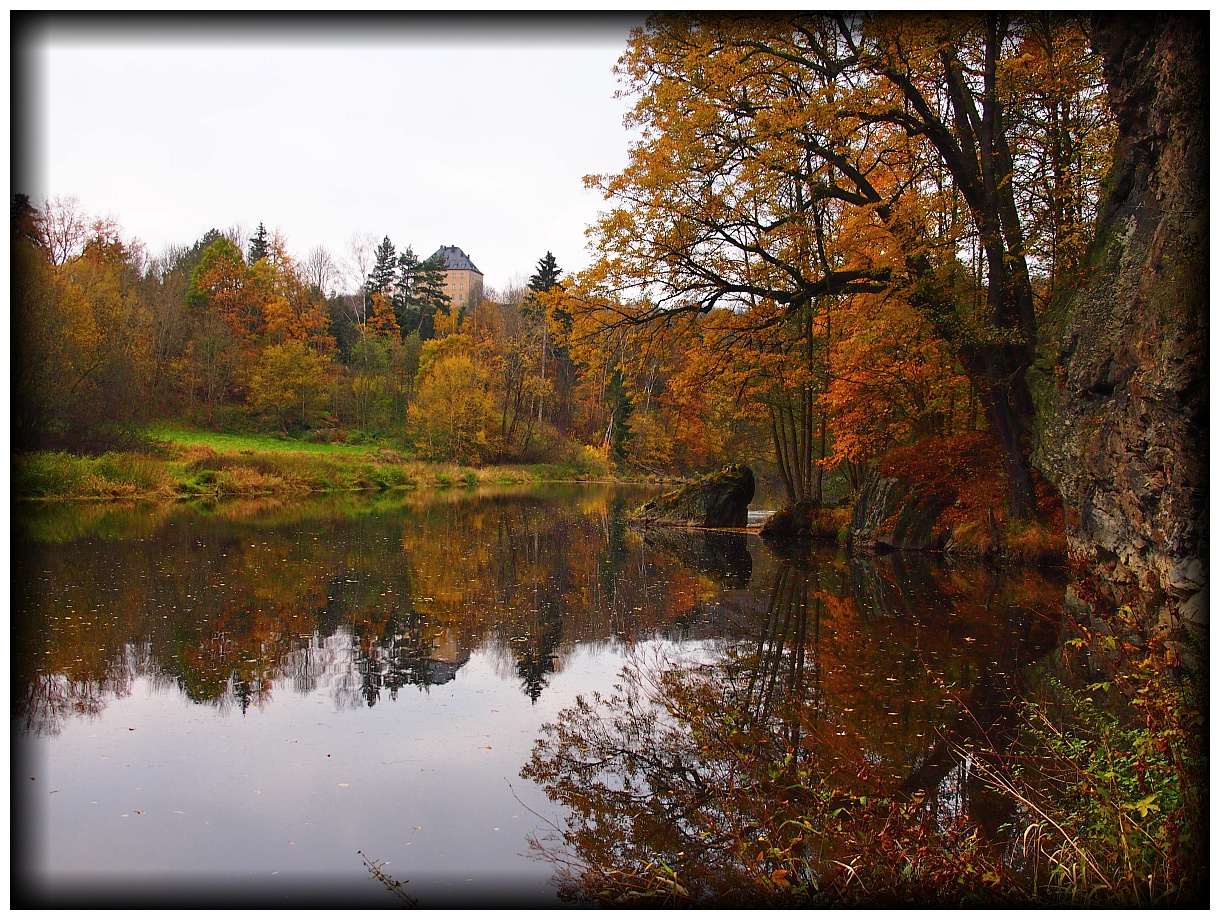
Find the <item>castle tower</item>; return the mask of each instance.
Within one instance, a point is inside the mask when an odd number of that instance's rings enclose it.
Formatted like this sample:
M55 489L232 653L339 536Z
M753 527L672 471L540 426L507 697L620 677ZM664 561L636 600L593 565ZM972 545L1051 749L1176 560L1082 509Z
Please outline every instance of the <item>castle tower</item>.
M483 286L483 275L463 250L455 246L441 246L431 258L439 256L444 260L445 274L444 291L450 298L453 305L461 312L474 307L481 298Z

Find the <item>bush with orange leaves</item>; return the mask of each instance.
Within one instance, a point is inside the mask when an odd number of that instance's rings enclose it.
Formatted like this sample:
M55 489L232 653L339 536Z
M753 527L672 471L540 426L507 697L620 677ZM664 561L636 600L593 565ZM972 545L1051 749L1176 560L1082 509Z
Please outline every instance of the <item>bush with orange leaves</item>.
M1010 520L1008 516L1008 487L1000 459L999 447L991 435L979 431L961 434L929 437L910 446L893 449L880 458L877 470L883 475L918 482L948 497L948 504L940 519L940 525L952 532L956 552L968 555L997 555L1013 561L1047 564L1061 564L1066 556L1063 504L1056 488L1034 473L1037 507L1037 520Z

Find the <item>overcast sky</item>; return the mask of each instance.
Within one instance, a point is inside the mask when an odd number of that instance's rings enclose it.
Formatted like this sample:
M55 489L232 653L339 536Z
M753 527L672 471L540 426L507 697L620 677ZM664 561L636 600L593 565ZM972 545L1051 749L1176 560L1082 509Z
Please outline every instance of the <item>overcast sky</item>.
M353 235L389 236L400 250L409 244L421 258L443 245L461 246L495 288L526 279L548 249L566 272L587 265L584 232L604 203L597 193L583 189L582 176L623 169L629 141L613 68L638 17L422 17L254 18L46 17L12 35L22 102L15 111L14 137L30 146L18 155L18 187L38 202L53 196L76 196L89 215L109 215L157 256L169 244L189 245L210 228L264 224L285 234L292 254L303 257L317 244L346 260Z

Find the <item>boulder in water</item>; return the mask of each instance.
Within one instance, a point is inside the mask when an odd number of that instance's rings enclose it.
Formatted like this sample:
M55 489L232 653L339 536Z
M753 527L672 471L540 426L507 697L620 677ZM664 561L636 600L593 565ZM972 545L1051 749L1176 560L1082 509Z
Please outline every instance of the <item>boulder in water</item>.
M709 474L646 503L633 514L631 519L635 524L670 527L743 528L748 525L748 506L754 495L755 483L751 468L742 464L732 464L717 472Z

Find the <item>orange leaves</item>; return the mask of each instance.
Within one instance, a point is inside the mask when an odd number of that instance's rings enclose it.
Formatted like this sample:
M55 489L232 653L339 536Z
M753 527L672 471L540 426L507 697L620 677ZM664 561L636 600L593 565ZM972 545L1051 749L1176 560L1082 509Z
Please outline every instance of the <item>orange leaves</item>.
M372 305L371 315L368 320L367 325L369 332L380 335L399 335L400 331L393 307L388 297L383 292L375 292L371 295Z
M840 332L833 350L831 381L822 403L830 414L834 435L834 453L828 463L873 459L893 446L904 444L950 422L955 403L965 403L966 388L944 343L933 334L920 315L900 298L863 295L852 299L847 309L838 312Z
M275 242L274 258L262 259L253 266L247 266L241 253L231 241L222 237L208 247L191 277L188 301L196 309L224 320L240 345L249 350L264 344L277 344L289 341L307 342L320 351L328 352L335 342L328 334L329 319L324 304L297 275L294 264L282 250L282 242Z
M984 520L989 509L994 513L1006 507L1007 486L1000 462L998 449L993 437L978 431L956 435L926 438L911 446L894 449L881 458L877 468L883 475L907 478L929 485L938 491L955 497L952 505L941 518L948 526L968 520Z

